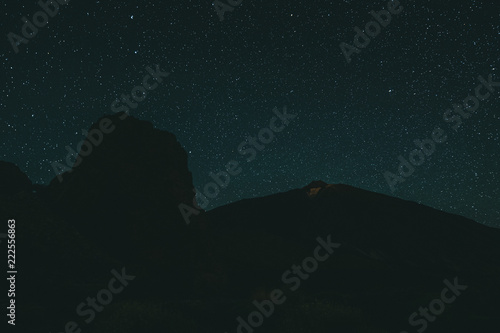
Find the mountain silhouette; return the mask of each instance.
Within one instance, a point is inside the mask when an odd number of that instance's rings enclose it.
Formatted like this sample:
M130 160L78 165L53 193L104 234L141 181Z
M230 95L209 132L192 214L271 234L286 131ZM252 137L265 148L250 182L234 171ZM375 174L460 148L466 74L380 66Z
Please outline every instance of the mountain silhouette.
M0 218L16 220L16 246L20 270L18 299L20 324L26 331L40 330L62 331L67 321L76 320L82 330L90 332L143 332L147 331L210 332L237 331L239 316L245 318L256 309L252 302L269 300L273 290L283 290L287 299L254 331L267 332L385 332L418 331L424 324L410 326L408 316L442 296L443 282L457 280L468 288L434 320L427 320L425 331L430 332L465 332L498 329L500 260L500 230L484 226L469 219L411 202L342 184L328 184L319 180L301 188L254 199L245 199L207 211L200 210L187 225L179 209L180 203L193 207L195 192L186 152L173 134L155 129L151 123L118 113L103 117L90 127L88 141L104 117L117 127L86 155L79 151L80 163L52 180L48 186L35 185L12 163L0 162ZM75 306L107 285L111 270L124 267L137 278L89 325L75 315ZM283 277L293 265L300 265L316 255L319 243L328 254L294 291ZM323 244L328 241L336 246L332 254Z

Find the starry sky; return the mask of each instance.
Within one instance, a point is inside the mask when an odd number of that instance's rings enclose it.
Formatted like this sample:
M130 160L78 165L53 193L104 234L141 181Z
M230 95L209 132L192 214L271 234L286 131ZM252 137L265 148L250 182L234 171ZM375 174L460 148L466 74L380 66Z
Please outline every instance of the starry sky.
M174 133L189 155L189 166L198 189L211 180L208 172L219 172L229 160L239 161L242 169L209 205L209 209L242 199L267 195L305 186L313 180L345 184L422 203L438 209L468 217L485 224L500 227L500 87L456 131L443 120L443 112L464 99L479 84L478 75L500 79L500 3L496 0L401 1L402 11L359 53L354 53L348 64L339 45L344 42L352 46L356 27L363 29L373 18L369 13L387 8L387 1L243 1L220 19L211 1L70 1L26 44L20 44L16 54L7 36L11 32L21 36L22 16L30 18L41 9L35 1L7 1L0 3L0 29L3 36L0 45L0 159L15 163L36 183L46 184L55 176L51 163L65 160L67 145L74 147L84 138L82 132L100 117L112 113L109 106L118 97L142 82L147 67L157 64L170 75L129 114L153 123L156 127ZM436 145L435 152L392 192L383 176L386 171L397 173L399 154L407 159L416 139L428 139L436 126L447 134L447 141ZM275 107L281 109L298 116L248 163L238 152L238 145L249 135L256 136L260 129L268 126Z

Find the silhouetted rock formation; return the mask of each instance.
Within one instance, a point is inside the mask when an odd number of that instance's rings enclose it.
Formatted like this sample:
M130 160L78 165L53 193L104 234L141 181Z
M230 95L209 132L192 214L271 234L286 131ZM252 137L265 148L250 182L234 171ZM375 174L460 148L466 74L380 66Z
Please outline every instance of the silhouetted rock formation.
M179 203L192 204L194 196L192 176L187 167L187 154L178 142L173 134L153 128L151 123L131 117L120 120L121 113L107 117L116 128L113 132L104 135L102 143L93 149L92 153L85 157L80 154L82 162L69 173L64 173L62 183L56 178L50 183L49 190L55 210L101 248L105 249L121 259L141 263L147 268L158 261L177 258L179 247L184 248L186 241L186 226L178 208ZM100 119L89 129L89 133L98 128Z

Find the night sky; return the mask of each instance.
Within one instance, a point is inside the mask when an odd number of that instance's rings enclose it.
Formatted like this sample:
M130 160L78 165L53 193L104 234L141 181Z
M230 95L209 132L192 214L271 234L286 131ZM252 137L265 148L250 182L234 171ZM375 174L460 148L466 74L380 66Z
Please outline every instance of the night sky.
M220 20L211 1L70 1L34 36L15 53L8 38L10 32L22 36L23 15L30 19L40 8L36 1L8 1L0 3L0 29L3 36L0 45L0 159L15 163L36 183L47 184L55 175L51 162L64 162L67 144L74 149L84 137L81 132L102 116L111 113L112 102L142 82L149 65L170 73L130 114L134 117L152 122L156 127L174 133L188 154L195 185L200 190L210 181L209 172L220 172L230 160L238 161L242 169L210 204L209 209L242 199L267 195L305 186L313 180L345 184L418 202L490 225L500 226L500 87L492 88L491 96L454 131L452 122L443 121L443 112L462 102L480 83L478 76L500 82L500 2L493 0L400 1L403 8L367 47L352 55L348 64L339 45L343 42L353 45L355 29L375 19L369 13L387 8L387 1L243 1ZM392 192L384 176L386 171L398 174L399 154L406 159L415 147L414 140L429 139L437 126L448 136L445 143L435 143L435 152ZM250 163L238 151L238 146L248 135L257 136L261 128L268 127L275 107L282 113L283 107L296 116Z

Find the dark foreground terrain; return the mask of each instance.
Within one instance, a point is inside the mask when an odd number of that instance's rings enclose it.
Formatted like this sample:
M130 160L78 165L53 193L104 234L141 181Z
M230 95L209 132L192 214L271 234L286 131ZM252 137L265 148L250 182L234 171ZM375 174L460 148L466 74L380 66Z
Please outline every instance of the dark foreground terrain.
M496 332L500 327L500 232L459 216L448 214L425 206L341 184L329 185L317 180L303 188L260 198L243 200L206 212L191 215L189 225L180 213L179 204L193 206L194 194L186 153L172 134L154 129L152 124L129 117L122 121L116 115L108 117L118 126L89 156L83 157L80 165L62 175L62 183L56 178L47 186L34 185L15 165L0 161L0 219L16 219L16 255L19 273L16 285L16 328L18 332L177 332L398 332Z

